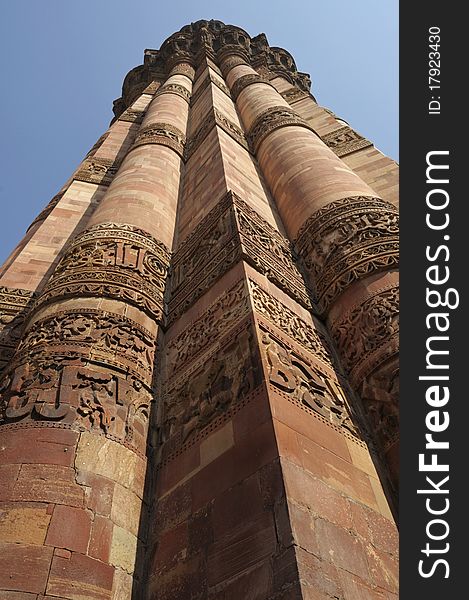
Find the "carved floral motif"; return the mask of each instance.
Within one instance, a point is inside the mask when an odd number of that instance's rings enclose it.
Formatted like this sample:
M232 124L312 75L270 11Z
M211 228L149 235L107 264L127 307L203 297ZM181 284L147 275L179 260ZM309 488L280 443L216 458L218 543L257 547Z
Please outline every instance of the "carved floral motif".
M83 309L79 311L63 311L35 322L26 332L18 347L16 361L21 360L21 356L25 354L30 357L40 353L50 356L54 354L81 356L111 364L119 364L125 369L133 372L150 384L156 345L153 335L135 322L123 316L95 309Z
M209 348L215 343L230 329L243 319L249 312L249 306L246 287L244 281L240 281L232 288L222 295L205 311L203 315L185 329L167 344L165 349L166 361L172 373L177 372L183 367L187 366L192 359L205 349Z
M265 317L306 349L312 353L329 367L335 367L334 354L326 334L319 329L315 329L282 303L267 292L259 285L255 282L250 280L249 284L252 291L252 296L255 310L261 315Z
M398 345L399 319L399 287L395 286L378 292L372 296L331 325L331 331L345 368L355 379L355 372L372 371L376 366L373 361L384 359L380 348L388 355L396 354Z

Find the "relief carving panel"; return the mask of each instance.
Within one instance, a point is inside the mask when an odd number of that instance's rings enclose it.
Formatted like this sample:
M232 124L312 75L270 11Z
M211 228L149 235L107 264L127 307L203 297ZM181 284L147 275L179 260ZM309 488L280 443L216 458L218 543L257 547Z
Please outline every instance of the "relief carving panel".
M96 184L108 186L117 172L120 165L111 159L92 157L90 157L85 159L80 167L74 176L75 180Z
M105 435L126 445L142 455L145 451L150 404L152 397L150 390L140 381L132 376L108 371L96 365L91 366L83 360L72 360L59 357L47 357L39 356L19 365L15 370L5 375L0 382L0 425L5 426L59 426L91 431Z
M69 249L59 263L53 276L45 287L40 299L41 304L58 297L81 296L92 296L112 298L133 304L146 312L156 320L161 320L163 312L163 296L170 255L166 247L147 233L129 225L106 223L92 227L76 237Z
M355 281L379 270L397 268L399 256L399 217L396 207L378 198L353 197L331 203L311 216L300 229L295 245L297 253L301 256L315 293L319 312L324 314L342 291Z
M347 125L332 132L322 136L322 140L328 147L332 149L337 156L342 157L364 148L374 145Z
M253 324L250 320L247 325L243 325L235 332L220 340L211 356L198 361L178 381L169 381L164 401L163 420L160 440L164 442L171 440L167 450L173 450L188 441L218 417L227 417L237 404L260 385L262 379L259 355L254 334Z
M172 263L171 292L169 307L169 322L173 321L192 304L219 278L232 266L241 260L245 260L304 306L310 307L309 293L304 284L303 279L295 264L295 256L289 242L279 233L233 193L229 192L197 227L194 231L181 245L176 252Z
M349 404L344 388L344 384L335 379L321 368L319 363L307 359L260 324L263 350L267 361L269 382L273 389L295 404L320 416L322 420L330 425L343 429L357 437L362 438L358 427L359 418L353 406Z

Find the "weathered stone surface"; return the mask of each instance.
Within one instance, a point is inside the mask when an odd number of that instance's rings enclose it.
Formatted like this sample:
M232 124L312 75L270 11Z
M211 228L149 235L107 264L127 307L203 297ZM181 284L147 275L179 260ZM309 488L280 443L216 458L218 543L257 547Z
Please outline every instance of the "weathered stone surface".
M53 512L51 522L47 534L46 545L52 546L78 552L83 554L87 553L91 530L92 518L92 513L83 509L68 506L56 505Z
M130 574L134 573L137 547L137 537L121 527L114 526L112 536L110 556L110 564L120 568Z
M112 589L114 570L111 566L78 553L72 552L70 559L54 556L47 585L46 594L53 596L63 596L71 600L110 600L112 596Z
M77 455L75 464L79 478L82 471L91 473L105 477L131 490L142 498L145 472L145 461L123 446L113 441L85 432L81 434L77 449Z
M37 545L42 545L45 540L51 516L48 512L48 505L37 503L0 503L0 539L4 542L10 542Z
M25 592L39 593L44 592L51 563L53 550L44 546L28 545L17 543L0 543L0 589Z

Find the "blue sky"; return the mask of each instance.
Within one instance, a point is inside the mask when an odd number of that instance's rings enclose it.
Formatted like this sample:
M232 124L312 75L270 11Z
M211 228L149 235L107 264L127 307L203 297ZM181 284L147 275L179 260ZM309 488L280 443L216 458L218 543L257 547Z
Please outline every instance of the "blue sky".
M2 78L0 156L2 171L0 182L0 265L22 237L29 224L59 189L97 139L107 128L112 116L112 101L120 96L123 78L129 70L142 63L144 48L159 48L164 39L186 24L199 19L216 19L242 27L252 35L264 32L271 45L283 47L294 56L298 69L311 75L313 92L319 103L330 108L392 158L398 159L398 0L290 0L239 0L232 2L200 0L15 0L2 3L2 18L0 24L0 70Z

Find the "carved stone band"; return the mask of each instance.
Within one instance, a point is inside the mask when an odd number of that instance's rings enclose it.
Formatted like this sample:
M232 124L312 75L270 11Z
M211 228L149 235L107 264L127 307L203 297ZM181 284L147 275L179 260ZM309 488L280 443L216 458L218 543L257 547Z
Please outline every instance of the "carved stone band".
M156 343L153 334L134 321L124 316L97 309L64 310L34 322L27 330L17 349L14 361L15 365L34 360L39 356L47 357L58 356L70 358L82 358L89 362L115 369L124 373L130 373L150 386L153 368Z
M79 169L74 176L75 180L96 184L109 186L117 170L119 165L110 159L92 157L85 159Z
M149 411L152 398L151 391L138 379L129 373L109 369L74 356L43 356L39 354L17 365L0 380L0 428L31 427L47 427L76 429L80 431L87 430L103 435L126 446L141 456L145 455Z
M157 321L161 321L163 309L163 296L170 255L168 249L160 242L144 231L128 225L105 223L91 228L78 236L58 265L54 274L47 284L37 304L49 302L56 298L73 296L80 297L92 296L111 298L132 304L147 313Z
M380 290L354 308L339 320L332 323L331 330L344 367L357 385L381 363L397 353L398 349L399 315L399 287L396 285L384 290Z
M300 89L294 86L283 92L281 92L282 97L290 104L292 104L297 101L301 99L311 97L310 93Z
M171 295L169 306L169 323L173 322L190 306L219 278L230 268L243 259L305 307L311 308L309 293L305 286L304 281L295 263L295 257L290 244L283 236L233 193L228 192L180 246L175 254L172 262Z
M143 117L145 111L137 110L129 108L119 116L118 120L123 121L134 123L139 123L142 121Z
M332 149L337 156L342 157L362 149L374 145L370 141L365 138L348 126L344 126L332 132L322 136L322 140L328 147Z
M0 286L0 371L7 365L14 353L15 348L19 341L23 330L24 322L34 301L35 294L28 290Z
M255 83L262 83L273 87L271 83L266 79L256 73L254 74L249 74L242 76L236 80L231 89L231 94L234 101L236 101L240 93L248 86Z
M302 258L315 293L319 312L325 313L338 296L353 282L379 270L396 268L399 260L398 211L393 205L378 198L352 197L331 203L313 214L302 226L295 243L295 249Z
M171 124L163 123L155 123L142 128L138 133L136 139L131 149L147 144L154 144L166 146L172 149L183 159L185 143L186 139L184 134L177 128Z
M306 128L315 133L308 123L301 118L294 110L283 106L273 107L260 114L255 120L249 131L248 140L256 153L261 143L269 134L278 129L287 126L293 125Z
M189 103L191 98L191 92L185 87L179 84L169 83L171 84L165 84L159 88L155 94L155 98L163 94L168 93L172 94L177 95L182 98Z

